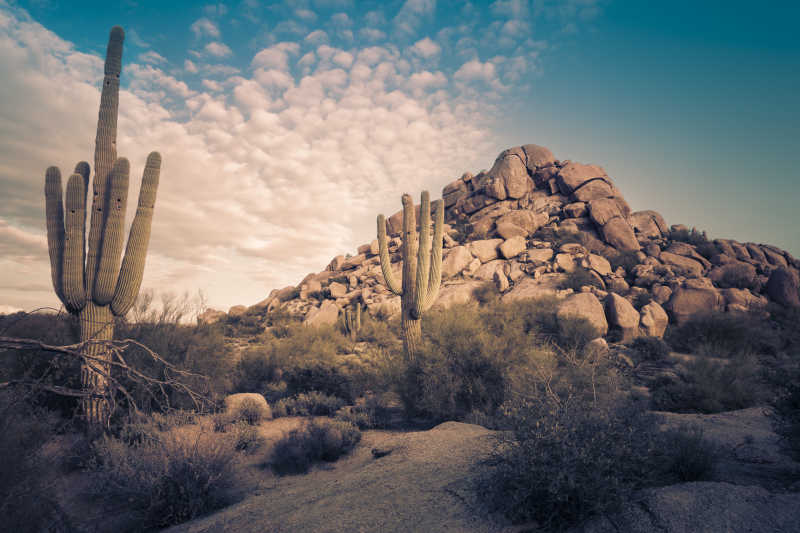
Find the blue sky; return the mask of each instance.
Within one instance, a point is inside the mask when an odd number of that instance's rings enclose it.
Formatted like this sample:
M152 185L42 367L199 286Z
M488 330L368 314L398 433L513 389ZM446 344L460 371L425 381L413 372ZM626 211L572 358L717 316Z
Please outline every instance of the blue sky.
M800 256L797 209L800 160L800 41L792 35L800 10L791 2L642 2L603 0L460 2L429 0L354 2L345 0L197 3L126 2L99 10L94 2L0 2L0 186L8 201L0 207L0 306L28 309L57 303L49 285L41 190L44 168L55 163L65 172L80 159L91 159L104 51L109 28L118 23L126 29L121 95L119 153L130 158L134 177L151 149L162 151L164 167L144 285L162 290L204 290L214 307L256 303L272 289L299 282L306 273L323 269L331 257L373 239L375 213L397 211L401 192L434 191L465 172L488 168L500 150L529 142L550 147L559 158L603 165L635 210L655 209L670 222L705 228L710 236L776 244Z

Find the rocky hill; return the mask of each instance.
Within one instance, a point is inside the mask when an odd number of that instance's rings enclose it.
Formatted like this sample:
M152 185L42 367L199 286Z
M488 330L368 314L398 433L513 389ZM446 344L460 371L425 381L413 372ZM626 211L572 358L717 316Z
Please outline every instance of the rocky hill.
M529 144L500 152L491 169L474 175L468 172L442 188L446 223L442 287L436 305L444 307L472 299L476 288L492 284L504 301L553 294L563 299L559 313L584 315L602 331L624 339L639 335L662 336L668 322L680 323L707 311L733 312L763 309L770 301L785 306L799 306L800 261L787 252L770 245L719 239L709 242L704 235L681 225L668 226L663 217L655 211L633 211L602 167L555 159L550 149ZM234 306L227 315L261 315L279 308L312 325L336 322L342 308L359 301L373 314L393 315L400 312L400 298L387 290L381 271L377 239L358 247L356 256L337 255L322 272L308 274L298 285L272 291L266 299L251 307ZM387 218L390 254L399 280L402 210ZM222 311L208 310L198 320L212 322L225 317Z

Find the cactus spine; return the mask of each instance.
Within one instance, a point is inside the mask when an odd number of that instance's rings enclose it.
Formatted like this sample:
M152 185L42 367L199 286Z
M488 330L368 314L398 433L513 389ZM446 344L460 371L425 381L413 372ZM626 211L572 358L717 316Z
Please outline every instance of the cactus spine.
M45 178L45 193L48 245L54 290L69 312L78 316L80 327L80 340L84 345L84 354L107 360L110 354L101 341L113 340L114 317L124 316L134 303L142 280L153 210L160 173L161 157L156 151L149 154L143 175L137 210L130 232L124 257L120 266L129 178L129 164L126 158L117 158L116 145L119 90L124 30L116 25L110 33L106 56L95 149L95 170L87 251L86 226L87 199L90 169L87 162L80 162L66 184L66 197L62 203L61 171L55 167L48 167ZM88 394L83 401L83 413L90 425L95 427L107 423L109 414L107 373L110 365L86 360L81 369L82 387Z
M389 289L401 297L402 318L401 323L406 358L410 361L414 359L421 343L421 318L423 313L429 309L437 298L441 282L441 272L444 217L444 208L442 200L435 201L433 237L431 241L431 216L429 192L424 190L421 196L419 242L417 238L414 206L410 195L406 194L402 196L403 211L402 248L402 285L398 283L392 271L388 248L385 217L379 214L377 218L377 230L380 253L380 262L384 278Z
M353 304L353 309L347 308L344 309L344 328L346 333L350 336L351 340L355 341L358 333L361 327L361 314L362 310L360 301Z

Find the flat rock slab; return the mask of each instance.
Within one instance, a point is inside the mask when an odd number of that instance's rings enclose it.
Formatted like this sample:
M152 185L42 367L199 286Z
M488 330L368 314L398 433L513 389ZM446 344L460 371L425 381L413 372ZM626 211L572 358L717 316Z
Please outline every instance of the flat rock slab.
M492 432L480 426L453 422L447 422L428 431L405 433L378 431L365 432L363 440L350 455L333 464L314 469L309 474L279 478L265 472L266 478L257 494L217 513L176 527L169 531L194 533L231 531L244 532L373 532L446 531L471 532L500 532L517 530L493 520L475 509L480 507L470 487L479 460L485 458L493 445ZM371 449L393 448L392 453L379 458L374 458Z

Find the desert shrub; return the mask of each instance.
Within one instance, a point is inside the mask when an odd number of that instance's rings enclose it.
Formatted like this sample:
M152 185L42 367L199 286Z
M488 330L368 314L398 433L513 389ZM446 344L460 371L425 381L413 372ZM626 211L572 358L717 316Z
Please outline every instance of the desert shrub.
M286 364L285 360L281 359L268 347L253 347L244 351L234 367L234 391L239 392L261 392L268 383L278 381L282 372L281 368Z
M162 433L155 439L147 439L133 445L113 437L106 437L97 443L96 448L98 483L96 487L97 496L116 502L126 502L137 514L136 525L144 529L159 528L181 523L229 504L232 480L234 452L229 441L207 433L200 433L194 438L181 437L172 433Z
M639 361L660 361L665 359L669 356L670 348L668 344L658 337L648 336L643 336L634 338L629 345L636 353L636 359Z
M301 393L297 395L279 400L273 407L273 417L294 416L332 416L346 403L342 398L315 391L305 393Z
M761 376L759 364L752 355L740 355L723 364L701 357L688 364L686 374L680 379L665 377L657 379L651 386L651 401L654 409L659 410L686 413L714 413L751 407L759 404L765 400L767 392Z
M665 457L665 473L675 477L677 482L692 482L709 480L719 456L716 446L704 438L702 429L697 427L680 427L682 428L666 430L661 436L662 449L668 451Z
M359 333L359 339L381 349L391 349L396 350L402 348L402 340L397 333L398 329L389 324L387 320L382 320L377 317L375 318L371 317L369 313L362 313L362 327Z
M698 231L694 226L691 230L685 229L674 229L669 232L667 238L674 241L684 242L696 246L704 245L710 242L705 231Z
M569 316L558 320L558 335L556 339L556 343L561 349L579 354L583 351L587 344L592 340L600 336L600 331L585 318L574 316Z
M232 418L229 413L225 412L220 412L212 415L211 419L212 423L212 428L215 433L223 433L227 432L230 427L232 423Z
M285 381L280 381L276 382L269 382L264 384L261 392L269 404L273 404L279 400L288 397L290 394L288 390L288 387Z
M564 529L581 522L592 515L611 511L636 489L652 483L656 474L652 450L657 449L658 436L654 419L640 406L629 403L615 403L595 406L579 401L566 401L559 404L534 399L520 401L506 406L506 416L514 431L502 438L490 461L494 468L482 483L491 506L502 512L515 523L534 521L540 526L550 530Z
M739 264L731 266L727 266L721 279L718 284L722 288L754 289L758 287L759 282L756 278L752 276L752 271L746 267L750 265Z
M347 421L361 429L377 429L386 428L390 425L392 416L392 410L387 401L389 394L382 395L373 395L367 398L363 404L343 407L335 413L335 418Z
M291 431L288 435L276 443L266 463L276 473L280 475L307 473L313 463L322 461L331 462L336 460L354 448L361 438L360 430L352 424L342 420L329 420L323 419L313 421L305 427Z
M602 282L593 274L587 269L577 266L572 272L568 272L560 285L560 289L572 289L577 292L580 292L582 286L592 286L602 288Z
M50 484L57 465L41 453L43 447L53 435L56 423L55 418L44 410L34 406L21 395L18 389L13 396L8 390L0 392L0 473L0 514L3 518L2 527L8 531L30 532L55 530L59 518L57 505L51 496Z
M478 304L483 306L497 302L500 296L500 294L497 288L493 282L485 282L473 289L472 294L473 298L478 302Z
M317 392L325 395L338 397L350 402L359 391L355 391L353 382L348 374L340 367L333 362L321 360L313 360L311 361L303 361L295 366L286 369L283 377L287 384L287 389L290 394L297 394L311 392Z
M783 380L778 385L779 389L777 394L770 400L770 416L773 426L793 458L800 461L800 378L800 370L778 372Z
M224 331L226 336L232 337L253 336L264 332L265 328L262 317L255 313L248 311L241 315L226 315L224 323Z
M632 271L640 262L638 252L632 251L621 251L610 257L609 260L612 270L615 272L617 268L622 267L625 271L626 275L630 275Z
M781 347L781 336L766 319L755 314L729 313L712 313L704 315L697 316L681 325L668 328L666 341L678 351L727 358L742 354L752 353L763 354L775 354Z
M252 453L264 444L265 440L260 434L258 428L243 421L235 422L231 427L231 431L235 450L239 451L243 451L247 453Z

